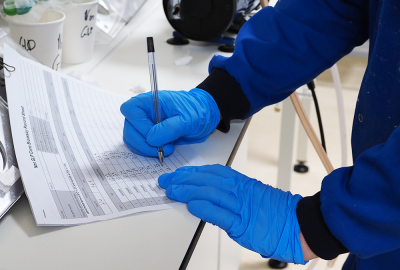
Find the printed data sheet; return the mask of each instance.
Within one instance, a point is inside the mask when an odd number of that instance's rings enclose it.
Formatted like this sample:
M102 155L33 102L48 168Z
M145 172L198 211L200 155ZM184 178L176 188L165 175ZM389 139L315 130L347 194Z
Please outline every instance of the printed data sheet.
M5 63L15 67L16 71L6 75L7 92L12 132L16 154L25 189L38 225L73 225L115 218L139 212L167 209L179 203L170 200L157 182L158 176L166 172L171 172L182 166L191 165L203 165L204 161L188 146L179 146L173 154L165 159L164 167L160 165L158 159L139 156L128 149L123 142L122 137L124 118L119 109L121 104L130 98L105 91L62 74L22 57L5 44Z

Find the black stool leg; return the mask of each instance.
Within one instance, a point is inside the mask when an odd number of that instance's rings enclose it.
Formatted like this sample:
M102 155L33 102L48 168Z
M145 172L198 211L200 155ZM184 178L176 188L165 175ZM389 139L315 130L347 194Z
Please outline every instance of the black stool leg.
M294 171L300 173L305 173L309 171L309 169L307 165L305 165L305 162L301 161L299 161L299 163L295 165L294 166Z
M223 52L232 53L234 52L234 47L236 46L232 45L222 45L218 47L218 50Z
M270 259L268 262L268 266L273 269L283 269L287 267L288 265L288 263L279 261L274 259Z

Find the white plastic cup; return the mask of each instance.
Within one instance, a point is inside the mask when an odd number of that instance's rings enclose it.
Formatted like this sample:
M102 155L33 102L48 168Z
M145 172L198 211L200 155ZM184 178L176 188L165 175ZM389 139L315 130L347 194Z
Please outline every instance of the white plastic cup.
M62 60L64 63L75 64L90 61L93 55L95 36L95 31L96 19L98 4L98 0L87 0L80 3L73 3L67 6L65 10L66 14L66 18L64 24L63 54Z
M55 70L59 70L61 66L63 30L63 24L65 17L64 13L53 10L46 10L38 23L29 23L21 22L19 16L7 16L7 21L9 24L11 37L35 58L43 64Z

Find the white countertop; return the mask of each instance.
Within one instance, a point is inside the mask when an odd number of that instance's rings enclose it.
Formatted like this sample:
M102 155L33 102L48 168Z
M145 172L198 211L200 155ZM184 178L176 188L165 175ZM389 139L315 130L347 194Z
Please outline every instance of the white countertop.
M178 269L184 255L198 225L199 220L188 212L185 205L174 209L133 215L128 217L73 227L37 227L31 212L27 199L23 196L0 222L0 270L31 269L53 269L61 270L82 269L153 269ZM185 46L171 46L165 42L171 37L173 30L164 16L162 1L148 0L138 13L108 46L96 46L93 59L89 62L78 65L62 65L62 73L68 73L74 70L89 74L99 80L101 88L122 94L131 95L130 89L134 84L145 83L150 91L147 57L146 37L153 35L155 42L158 81L160 89L177 90L190 90L206 78L208 63L214 54L224 54L217 51L217 46L204 43L194 42ZM218 163L225 164L243 125L243 122L232 123L231 131L227 134L216 131L204 143L192 145L208 164ZM188 66L174 66L174 60L184 56L188 49L194 58ZM218 256L211 252L209 256Z

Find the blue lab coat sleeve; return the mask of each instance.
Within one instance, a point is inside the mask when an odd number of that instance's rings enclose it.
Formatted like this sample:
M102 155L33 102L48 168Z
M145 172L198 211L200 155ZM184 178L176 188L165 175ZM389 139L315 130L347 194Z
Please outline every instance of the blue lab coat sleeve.
M334 258L333 250L327 246L326 242L336 244L328 239L329 232L352 253L362 258L366 258L393 251L400 248L400 186L399 182L400 168L400 128L396 128L392 134L386 142L373 147L363 152L356 160L354 166L341 168L334 171L323 179L321 191L313 196L304 198L298 203L297 214L302 232L307 236L306 241L310 242L310 248L328 259ZM315 217L322 218L318 223ZM328 226L325 228L323 222Z
M367 0L280 0L274 8L266 7L251 18L241 29L236 40L235 50L232 57L214 56L209 65L209 76L197 87L208 92L215 99L223 119L218 128L222 131L228 132L231 119L243 119L252 115L264 107L278 102L289 96L294 90L310 81L351 51L356 46L363 44L369 38L369 4ZM375 148L366 154L370 159L361 158L354 167L336 170L324 180L322 192L310 197L303 198L299 203L297 214L302 232L311 249L321 258L330 259L348 251L357 252L362 256L371 256L375 252L368 252L366 247L356 245L358 237L367 237L375 224L367 218L353 222L353 213L357 218L353 202L368 201L370 193L365 192L358 197L351 198L357 185L362 185L365 174L359 174L372 163L377 153ZM370 226L363 227L361 234L354 234L363 222L372 222ZM352 235L346 233L346 225L352 223ZM390 247L381 250L394 249L396 240L392 240ZM381 188L381 195L389 190ZM333 198L333 194L337 195L336 202ZM395 235L388 232L387 237ZM335 217L344 217L341 221ZM384 170L380 176L384 178ZM371 166L368 170L375 171ZM335 191L330 194L330 188ZM346 187L353 187L346 191Z
M397 269L400 262L400 124L400 71L399 67L400 59L400 2L396 0L371 0L369 5L370 11L369 21L370 41L368 64L359 93L353 123L352 140L353 166L335 170L323 180L320 192L313 196L304 198L298 204L297 215L301 229L311 249L324 258L334 258L334 249L340 250L339 242L352 253L343 269L377 270L382 269ZM336 241L329 237L330 233L336 237Z
M395 250L400 248L400 186L399 182L400 170L400 128L397 127L386 142L364 151L356 160L354 166L350 167L337 169L323 180L320 197L321 207L324 219L330 230L340 242L352 252L362 258L370 257Z
M221 131L228 131L230 120L247 118L266 106L276 103L286 98L297 88L309 82L322 72L331 66L355 47L365 42L368 37L368 1L362 0L279 0L275 7L266 7L253 16L249 21L244 24L237 37L234 54L230 57L214 56L209 65L210 76L197 87L207 91L213 96L217 103L223 118L219 126Z

